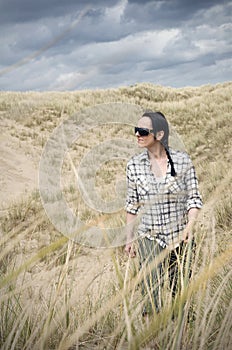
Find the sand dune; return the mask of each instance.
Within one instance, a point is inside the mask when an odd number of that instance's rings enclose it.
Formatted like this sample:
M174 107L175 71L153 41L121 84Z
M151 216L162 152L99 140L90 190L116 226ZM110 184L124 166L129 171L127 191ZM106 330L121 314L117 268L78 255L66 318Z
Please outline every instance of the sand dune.
M18 199L19 199L22 194L29 192L37 187L37 173L36 168L29 154L27 155L23 149L24 148L20 148L18 142L12 137L8 135L4 135L0 137L0 186L1 190L0 195L0 202L2 207L9 205L9 203Z

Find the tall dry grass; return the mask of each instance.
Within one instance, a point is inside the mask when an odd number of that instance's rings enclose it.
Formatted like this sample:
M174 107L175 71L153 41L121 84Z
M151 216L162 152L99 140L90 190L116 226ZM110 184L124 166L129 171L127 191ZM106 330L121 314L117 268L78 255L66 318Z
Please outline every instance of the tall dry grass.
M92 249L73 242L59 233L50 222L43 209L38 190L1 210L0 295L0 349L179 349L230 349L232 342L231 330L232 326L231 231L231 151L231 101L232 83L195 88L175 89L147 84L139 84L118 89L61 93L52 92L42 93L20 93L0 92L0 113L2 129L10 137L17 140L23 151L33 155L35 162L39 161L42 150L50 134L59 123L81 109L101 103L119 102L134 103L146 108L163 111L182 138L195 164L200 184L204 205L195 228L197 246L191 281L187 281L184 272L180 277L183 289L173 303L169 288L164 288L164 306L161 313L146 323L141 316L141 311L146 298L141 298L140 287L141 280L148 271L139 269L137 258L129 259L124 255L123 247L104 249ZM75 176L68 158L63 163L63 189L67 202L80 215L84 222L100 222L104 225L113 225L126 221L123 210L115 215L95 212L84 203L75 185ZM113 197L112 188L116 179L112 172L125 176L125 161L106 164L98 171L96 185L103 198ZM94 136L90 134L87 142L84 138L77 141L69 152L76 165L93 146L104 139L107 130L99 128ZM109 137L125 137L124 131L119 128L109 132Z

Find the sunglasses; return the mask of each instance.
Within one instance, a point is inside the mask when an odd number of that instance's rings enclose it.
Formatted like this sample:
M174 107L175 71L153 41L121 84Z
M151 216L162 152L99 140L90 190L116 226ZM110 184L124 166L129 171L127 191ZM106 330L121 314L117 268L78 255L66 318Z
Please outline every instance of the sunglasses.
M140 136L147 136L154 131L152 130L154 129L149 129L145 128L135 127L135 134L138 132Z

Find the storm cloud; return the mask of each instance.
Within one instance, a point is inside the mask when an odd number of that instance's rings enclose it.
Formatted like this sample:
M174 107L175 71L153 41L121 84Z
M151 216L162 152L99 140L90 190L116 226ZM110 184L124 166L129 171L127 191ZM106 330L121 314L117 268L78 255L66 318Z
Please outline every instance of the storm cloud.
M232 80L231 60L232 44L232 1L196 0L192 2L182 0L138 1L108 1L42 0L38 1L24 0L1 0L0 5L0 43L1 47L0 66L0 89L24 91L29 90L65 90L107 88L129 85L141 82L149 82L160 85L178 87L217 83Z

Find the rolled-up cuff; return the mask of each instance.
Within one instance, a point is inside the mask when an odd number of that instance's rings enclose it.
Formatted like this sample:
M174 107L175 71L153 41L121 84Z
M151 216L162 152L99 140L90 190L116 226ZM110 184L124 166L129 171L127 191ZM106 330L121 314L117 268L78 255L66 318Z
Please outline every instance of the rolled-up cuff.
M134 214L132 215L137 215L138 211L138 209L126 207L125 209L127 213Z
M187 211L188 211L193 208L201 209L203 205L201 201L202 200L194 200L194 199L190 201L187 203Z

